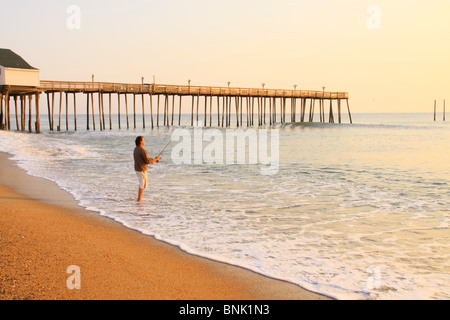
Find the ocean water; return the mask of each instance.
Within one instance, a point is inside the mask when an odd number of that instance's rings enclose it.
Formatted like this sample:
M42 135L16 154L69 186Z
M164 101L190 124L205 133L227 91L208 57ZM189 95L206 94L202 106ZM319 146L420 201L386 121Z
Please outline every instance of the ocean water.
M265 127L269 132L278 132L278 146L267 144L271 155L278 154L279 163L271 174L261 174L267 163L210 163L202 162L180 163L177 159L181 140L172 142L163 155L163 162L148 169L150 188L143 193L145 200L139 205L136 201L138 184L133 165L134 138L143 134L150 156L156 156L180 129L194 138L196 129L185 126L171 128L116 130L94 131L87 132L79 114L79 131L48 132L44 128L42 135L0 131L0 151L11 153L15 161L30 174L54 181L78 200L81 206L118 221L124 225L179 247L187 252L243 267L274 278L289 281L316 292L340 299L450 299L450 127L448 122L434 121L431 114L354 114L354 124L290 124ZM203 153L211 143L205 140L200 150L192 148L192 160L197 152ZM214 133L226 136L226 128L214 128ZM265 131L254 128L252 132L259 134ZM212 132L207 127L201 133Z

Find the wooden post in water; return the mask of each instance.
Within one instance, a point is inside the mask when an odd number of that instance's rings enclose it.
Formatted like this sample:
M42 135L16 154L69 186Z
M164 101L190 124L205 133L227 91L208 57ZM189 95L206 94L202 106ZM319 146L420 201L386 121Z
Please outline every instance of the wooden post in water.
M17 122L17 129L18 131L22 131L23 124L22 121L23 112L22 103L22 98L23 97L19 96L20 102L19 100L20 106L20 115L18 113ZM16 102L17 100L17 95L16 97ZM16 105L16 109L18 108ZM20 118L18 117L20 116Z
M51 131L54 131L54 116L55 100L55 92L52 92L52 103L51 120L52 118L51 123Z
M102 113L101 96L100 92L99 91L98 94L98 103L99 117L100 131L103 131ZM93 113L94 115L94 112Z
M166 126L166 116L167 100L167 95L164 95L164 102L163 117L163 126Z
M73 95L74 107L74 130L77 131L77 116L76 99L76 94L74 91Z
M248 109L249 125L252 126L253 124L253 97L248 96L248 100L247 101L248 105Z
M169 97L167 93L165 96L165 121L168 128L170 125L169 119L170 117L170 108Z
M3 95L4 94L0 93L0 130L3 130L4 128L4 121L3 117L4 119L3 102Z
M171 122L170 109L170 97L168 96L167 115L167 126L172 125L173 125L173 121L172 120L172 124L171 124L170 120ZM173 114L174 103L175 95L172 95L172 116Z
M151 123L152 129L154 128L154 124L153 111L153 94L148 95L150 96L150 107L151 119Z
M120 131L121 128L121 117L120 102L120 93L118 93L118 125Z
M129 129L129 119L128 104L127 93L125 93L125 101L126 113L127 125L127 129Z
M136 129L136 95L137 94L133 93L133 106L134 122L134 129Z
M227 114L227 120L226 127L230 127L231 123L231 114L232 100L233 98L230 94L228 97Z
M94 92L91 92L91 103L92 113L93 127L94 132L96 129L95 116L94 99Z
M0 128L6 130L7 128L7 123L6 119L7 113L7 106L6 99L4 103L5 95L1 94L0 92L0 96L1 114L1 119Z
M19 124L20 128L18 127L17 131L23 131L23 123L24 125L23 120L23 97L21 96L19 96L20 109L20 113Z
M238 96L235 97L235 101L236 117L236 126L238 127L240 126L239 115L239 100Z
M261 100L260 102L261 98L259 97L257 98L258 102L257 100L258 104L258 126L261 126Z
M98 104L99 114L100 130L103 131L104 129L104 118L103 107L102 94L100 91L96 94L98 94Z
M6 116L7 116L6 120L7 124L7 129L10 130L11 130L11 126L10 113L11 113L10 108L10 96L8 91L7 90L6 97L6 102L5 100L6 106Z
M213 97L211 93L210 98L210 127L212 127L212 109L213 107L212 108L213 101Z
M167 115L168 101L168 97L166 93L164 96L164 110L163 114L164 118L163 117L164 121L164 126L166 126Z
M324 122L324 119L322 117L323 113L322 111L324 102L323 98L319 100L319 114L320 112L319 118L319 122L322 122L320 123Z
M280 100L280 120L281 124L284 124L285 122L285 109L286 103L285 105L286 101L284 96L280 98L281 102Z
M332 100L330 97L330 106L329 117L329 121L330 123L334 123L334 116L333 111Z
M1 99L2 109L4 109L2 117L3 118L2 123L2 129L3 127L6 131L8 128L8 110L7 94L4 94L6 95L1 94Z
M21 95L22 111L22 131L26 131L26 127L27 111L27 97L28 96L24 95L22 97Z
M291 100L291 122L294 123L296 122L296 100L297 99L293 98Z
M28 118L29 131L31 134L32 130L32 95L30 95L32 94L28 95L29 107L29 115L28 113L29 120Z
M57 128L57 131L61 131L61 120L62 104L62 99L63 95L62 94L62 90L60 93L59 108L59 112L58 116L59 120Z
M220 96L217 96L217 125L219 128L220 124Z
M31 128L31 103L30 98L29 100L30 95L25 95L23 96L24 102L24 132L26 129L27 123L28 122L28 131L30 132ZM28 101L28 109L27 106L27 99ZM27 121L27 118L29 120Z
M248 95L246 98L246 110L247 114L246 112L247 118L247 127L251 126L250 125L250 98Z
M266 97L261 98L263 99L263 104L262 102L263 108L263 125L267 124L266 123Z
M232 97L230 94L229 99L228 104L229 102L228 109L228 116L227 114L228 118L227 127L230 127L231 125L231 113L232 101Z
M65 104L66 108L65 112L66 120L66 131L68 131L68 126L69 128L68 121L68 92L65 92Z
M157 101L157 116L156 114L157 120L157 127L159 127L159 122L160 106L160 94L158 94Z
M349 103L349 99L345 99L347 100L347 107L350 121L351 125L353 123L352 118L350 111Z
M200 94L200 90L197 96L196 111L196 117L197 125L198 127L199 117L199 106Z
M18 111L18 126L17 130L20 131L24 130L23 129L23 101L22 96L16 96L16 98L18 101L18 107L17 105Z
M242 123L244 123L243 121L244 105L243 98L242 96L238 99L240 99L240 120L241 126L245 125Z
M35 96L36 102L35 100L36 116L35 129L36 133L40 133L40 114L39 105L40 95L38 92Z
M8 115L7 106L8 105L6 99L6 95L1 94L1 101L2 109L4 109L2 116L2 128L6 130L8 129L7 126L7 119Z
M302 98L301 101L301 122L303 123L304 121L306 109L306 98Z
M102 129L105 130L106 130L105 118L104 107L104 96L103 91L99 91L99 93L100 99L99 99L101 106L101 110L102 120L101 118L102 124Z
M18 114L17 96L14 96L15 108L16 125L17 132L18 131L20 131L19 121Z
M276 97L274 97L273 100L273 124L276 124L277 118L276 103Z
M237 101L239 106L238 107L240 120L239 118L239 125L242 126L243 126L243 104L242 97L237 97L238 101Z
M184 96L180 95L179 98L180 98L179 105L179 114L178 125L181 126L181 115L182 101L182 97Z
M142 100L141 98L142 104L142 114L143 122L143 126L144 130L146 128L145 117L145 98L143 92L141 95Z
M10 118L9 101L10 99L7 91L6 94L2 97L4 97L4 126L5 130L10 130Z
M228 110L228 102L229 96L227 95L225 96L224 94L222 104L223 102L222 109L222 127L226 127L227 126Z
M325 115L325 99L323 99L322 102L322 118L324 124L326 122Z
M208 101L206 94L204 97L205 106L204 104L204 121L203 126L206 126L207 124L207 99Z
M436 103L437 103L435 99L434 104L434 121L436 121Z
M172 102L172 114L171 125L174 126L174 122L175 106L175 95L171 96L173 97Z
M109 93L109 120L110 130L112 130L112 107L111 105L112 95L113 94Z
M222 114L222 127L226 126L227 117L228 111L227 113L228 107L228 96L223 96Z
M303 116L304 110L304 99L302 98L300 98L300 122L303 122L304 118L304 114Z
M22 95L21 98L21 102L22 118L21 117L22 123L22 127L21 125L22 131L24 131L26 130L26 118L27 114L26 103L26 95Z
M444 100L443 111L443 121L446 121L446 100Z
M341 125L341 99L338 99L338 120Z
M283 119L284 111L284 99L282 96L280 99L280 123L283 124L284 122L284 117Z
M222 123L222 127L227 127L228 119L228 104L229 96L227 95L228 96L224 96L224 101L223 110Z
M86 118L87 124L87 129L89 132L90 128L89 124L90 118L89 113L90 107L89 102L90 104L90 100L89 93L86 94L87 98L87 108L86 112L87 116Z
M192 101L191 116L191 126L193 126L194 112L194 97L192 94L191 99L192 97Z
M169 127L169 103L169 97L166 93L165 95L164 110L164 125L168 127Z
M296 108L297 102L295 97L294 96L291 100L291 123L295 123L296 121Z
M22 131L24 130L23 125L24 125L23 120L23 114L24 116L23 107L23 96L19 96L18 98L19 102L19 123L20 129L17 130Z
M273 110L272 105L273 99L269 97L268 100L269 98L269 123L271 127L273 124Z

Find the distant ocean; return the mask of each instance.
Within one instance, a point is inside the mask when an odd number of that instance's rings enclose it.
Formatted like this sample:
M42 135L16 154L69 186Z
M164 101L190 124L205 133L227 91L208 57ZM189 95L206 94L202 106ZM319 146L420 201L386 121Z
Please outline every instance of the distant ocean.
M193 133L194 129L187 126L153 129L138 129L97 131L86 132L82 117L78 115L79 132L48 132L42 122L42 135L0 131L0 151L11 153L15 161L30 174L52 180L75 197L83 207L118 221L124 225L179 247L190 253L243 267L271 277L289 281L316 292L340 299L450 299L450 124L441 120L434 122L431 114L353 114L354 124L299 123L264 127L279 132L279 162L276 174L266 175L260 173L265 163L223 164L177 164L172 158L177 142L173 142L167 149L160 164L151 166L149 171L150 187L144 194L145 201L139 205L136 201L138 187L132 157L135 136L144 135L150 156L156 156L170 140L175 129ZM227 129L214 128L225 135Z

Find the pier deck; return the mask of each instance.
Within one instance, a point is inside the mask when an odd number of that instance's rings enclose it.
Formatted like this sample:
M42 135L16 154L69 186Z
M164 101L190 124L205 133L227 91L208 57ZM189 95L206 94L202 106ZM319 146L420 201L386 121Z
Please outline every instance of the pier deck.
M320 122L326 122L325 115L325 101L329 102L328 122L334 123L333 101L337 102L338 123L341 123L341 101L346 100L350 123L352 123L349 104L349 92L333 92L306 90L296 90L202 86L155 84L135 84L100 82L40 81L40 87L6 86L0 86L0 128L12 131L11 120L11 98L13 98L15 106L16 129L25 131L28 121L28 130L32 133L32 114L35 113L35 131L40 133L40 115L39 102L41 94L46 94L50 131L55 130L54 122L55 110L55 94L59 94L59 124L56 129L61 131L61 120L63 97L65 95L66 130L70 130L67 115L69 111L68 100L68 95L73 93L74 130L77 130L77 109L76 94L87 94L85 108L88 118L86 130L96 129L96 123L100 125L100 130L106 129L105 116L103 101L104 94L109 95L109 129L112 129L111 114L111 94L117 94L117 114L119 118L118 128L121 129L120 111L121 96L125 97L127 128L130 128L128 101L128 96L133 95L134 128L136 128L136 96L141 95L142 121L144 129L146 125L146 109L144 95L150 95L150 104L151 127L160 127L160 110L164 116L163 126L174 126L175 110L175 98L178 97L178 124L181 124L182 97L190 96L192 100L191 113L191 126L200 119L204 120L203 125L213 125L212 113L216 113L217 117L214 121L217 126L227 127L231 126L231 114L235 115L236 126L262 126L268 124L287 123L286 114L290 112L290 122L313 122L316 103L318 104ZM153 99L156 95L157 102L154 113ZM32 103L33 95L35 99L35 107L33 112ZM160 107L160 100L164 100L164 107ZM200 100L202 98L204 107L200 108ZM291 110L287 112L288 106L288 101ZM99 100L95 108L95 100ZM96 111L99 118L95 119ZM98 99L94 99L95 93ZM198 113L203 111L202 116Z

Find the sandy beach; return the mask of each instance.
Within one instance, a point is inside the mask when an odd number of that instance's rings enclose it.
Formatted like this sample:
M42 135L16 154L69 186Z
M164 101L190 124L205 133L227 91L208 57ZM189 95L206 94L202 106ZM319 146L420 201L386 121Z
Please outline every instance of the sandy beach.
M289 283L272 279L241 268L191 255L179 249L127 228L114 221L79 207L76 201L67 193L50 181L30 176L8 159L10 155L0 152L0 299L65 300L131 299L168 300L180 299L185 300L315 300L328 298L308 291ZM66 281L74 274L66 272L71 265L79 267L81 288L70 290Z

